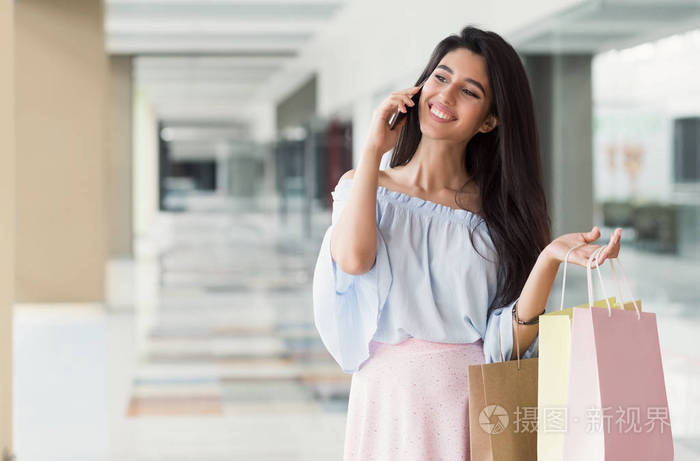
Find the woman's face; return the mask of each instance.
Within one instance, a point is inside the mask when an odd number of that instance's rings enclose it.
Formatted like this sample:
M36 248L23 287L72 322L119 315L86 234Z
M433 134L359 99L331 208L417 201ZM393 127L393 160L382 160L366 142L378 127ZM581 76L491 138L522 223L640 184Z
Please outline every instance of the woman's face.
M419 121L422 135L430 138L447 140L466 143L478 131L487 132L494 128L497 122L493 116L486 117L492 96L487 75L485 58L464 48L459 48L446 54L432 73L428 77L423 86L419 102Z

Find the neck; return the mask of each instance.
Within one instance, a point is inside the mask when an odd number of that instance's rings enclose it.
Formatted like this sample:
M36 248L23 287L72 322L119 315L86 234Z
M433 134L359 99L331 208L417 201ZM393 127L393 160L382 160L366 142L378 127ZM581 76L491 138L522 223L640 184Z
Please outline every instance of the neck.
M407 165L401 168L404 181L413 187L428 193L435 193L447 190L454 191L459 189L470 179L466 171L465 149L467 143L455 143L423 137L420 141L415 153Z

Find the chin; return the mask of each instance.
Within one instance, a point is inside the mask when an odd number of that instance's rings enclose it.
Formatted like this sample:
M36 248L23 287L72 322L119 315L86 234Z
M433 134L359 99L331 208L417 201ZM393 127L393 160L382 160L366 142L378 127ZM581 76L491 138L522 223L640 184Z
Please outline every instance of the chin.
M419 123L420 129L422 135L434 139L444 139L446 140L454 138L450 135L449 130L441 129L437 127L431 125L426 127L421 123Z

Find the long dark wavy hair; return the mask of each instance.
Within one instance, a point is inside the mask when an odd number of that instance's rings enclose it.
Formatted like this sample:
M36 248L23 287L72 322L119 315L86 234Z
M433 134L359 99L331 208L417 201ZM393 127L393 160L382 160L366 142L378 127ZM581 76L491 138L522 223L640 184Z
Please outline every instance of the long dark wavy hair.
M530 84L518 53L498 34L467 25L458 35L451 35L439 42L433 51L429 61L414 85L419 85L429 77L445 55L456 49L465 48L484 58L493 95L489 112L497 117L498 125L488 133L477 132L468 142L465 152L466 169L470 179L456 195L473 180L478 187L481 203L481 214L498 256L498 291L488 311L509 304L517 299L540 253L550 241L551 231L543 183L538 134ZM390 161L390 167L406 165L415 153L422 136L417 111L409 110Z

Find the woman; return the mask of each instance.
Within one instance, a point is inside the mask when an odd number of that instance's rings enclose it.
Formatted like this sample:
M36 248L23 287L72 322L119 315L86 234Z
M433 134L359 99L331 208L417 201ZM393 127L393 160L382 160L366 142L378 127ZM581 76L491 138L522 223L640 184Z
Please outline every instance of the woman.
M582 266L600 245L590 244L600 237L597 226L588 232L566 234L551 241L532 98L526 73L515 50L496 33L469 27L440 41L414 87L392 93L374 111L369 135L357 168L344 174L333 192L332 223L325 234L315 270L313 293L315 324L326 347L346 373L353 373L345 438L345 460L469 460L467 366L513 359L518 349L523 359L537 355L538 317L543 312L559 266L569 249L584 244L570 253L569 261ZM621 229L616 229L607 247L601 251L600 262L618 255ZM386 122L397 109L407 114L392 131ZM379 171L381 155L394 147L389 169ZM519 327L518 344L514 346L514 327ZM417 104L410 98L420 91Z

